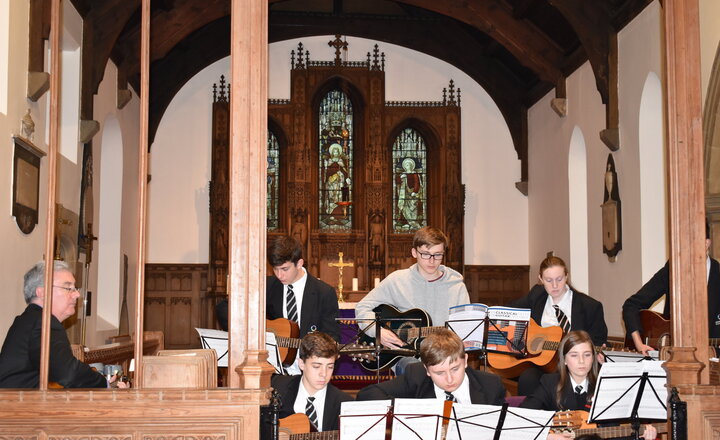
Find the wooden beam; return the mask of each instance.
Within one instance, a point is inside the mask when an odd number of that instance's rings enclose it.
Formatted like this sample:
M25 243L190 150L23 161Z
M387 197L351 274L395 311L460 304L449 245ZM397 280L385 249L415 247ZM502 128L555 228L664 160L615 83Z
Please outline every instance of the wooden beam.
M267 111L268 85L268 0L232 0L231 29L231 91L230 113L231 117L230 150L229 250L229 358L228 370L231 388L257 389L269 387L273 368L267 361L268 354L265 348L266 224Z
M83 27L81 89L80 118L88 120L93 120L93 100L104 75L104 72L112 50L122 30L129 19L138 8L141 0L109 0L105 2L93 2L90 10L83 20Z
M554 6L568 21L575 30L586 52L594 72L596 81L596 86L600 94L602 101L606 106L606 128L599 134L601 138L611 151L619 150L619 120L617 47L617 34L603 2L578 2L574 0L549 0L550 5Z
M148 146L148 126L150 86L150 37L151 33L150 14L150 0L142 0L141 9L141 43L140 47L141 57L140 112L138 150L138 163L137 236L136 272L134 336L135 347L134 354L136 372L142 372L144 335L144 306L146 246L147 200ZM139 388L142 381L135 381L135 388Z
M705 219L701 95L699 13L698 0L666 0L664 9L667 117L666 128L669 194L670 232L670 274L672 297L671 309L673 345L670 358L663 366L668 372L668 385L709 383L707 360L702 349L700 361L696 353L697 348L707 346L708 330L706 264L704 223Z
M60 84L61 72L60 53L61 19L60 0L52 0L51 5L50 53L51 59L49 129L47 193L45 243L44 261L45 265L41 339L40 348L39 387L40 391L47 391L48 387L50 355L50 336L52 311L55 243L56 210L58 162L58 150L60 111Z
M531 22L516 20L500 0L487 0L472 2L457 0L438 1L434 0L398 0L397 3L403 3L422 8L447 16L475 27L500 43L521 63L535 72L542 80L554 84L561 75L561 67L564 63L564 56L559 47L545 34L536 28Z

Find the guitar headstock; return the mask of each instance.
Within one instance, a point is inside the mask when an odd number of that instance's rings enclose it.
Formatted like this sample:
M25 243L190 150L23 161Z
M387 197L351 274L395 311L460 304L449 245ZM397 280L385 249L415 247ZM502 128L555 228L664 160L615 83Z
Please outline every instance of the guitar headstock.
M553 418L553 427L550 429L554 432L569 432L584 426L587 414L582 411L558 411Z
M375 348L373 343L369 344L365 342L361 343L353 343L344 345L340 352L342 354L346 354L350 356L353 361L364 361L372 362L376 360Z

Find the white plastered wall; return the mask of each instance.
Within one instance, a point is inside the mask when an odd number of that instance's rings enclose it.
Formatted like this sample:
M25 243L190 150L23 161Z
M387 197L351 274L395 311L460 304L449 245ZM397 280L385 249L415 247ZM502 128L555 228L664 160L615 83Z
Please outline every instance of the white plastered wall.
M448 64L423 54L386 43L379 43L380 49L386 55L386 100L442 100L442 88L452 79L462 91L462 137L463 181L466 185L465 250L465 264L527 264L527 199L515 189L514 183L520 179L520 166L506 125L498 109L484 90L466 75ZM210 177L209 160L212 84L219 82L220 73L229 78L229 61L224 59L210 66L191 79L174 98L161 121L152 149L149 215L148 262L207 263L208 251L207 181ZM289 98L290 84L290 51L297 48L299 40L308 49L312 60L330 60L334 57L333 49L327 46L328 36L322 36L270 44L270 98ZM359 38L349 38L349 60L363 60L376 42Z
M640 209L639 136L638 130L641 96L648 73L661 71L661 17L659 4L655 2L650 5L618 35L619 55L620 150L613 153L618 175L618 183L622 205L622 226L623 248L613 264L602 251L601 205L603 197L605 163L610 151L599 138L598 133L605 128L605 109L595 85L595 80L590 64L586 63L567 78L568 115L561 119L550 109L549 102L553 95L549 94L529 110L529 193L530 255L531 273L536 274L539 263L549 250L567 261L569 246L567 167L567 151L572 131L575 126L580 127L586 141L588 188L588 212L589 288L587 293L603 302L609 335L620 335L624 332L621 322L621 307L624 300L642 285ZM666 242L664 236L642 238ZM661 126L653 129L661 131Z

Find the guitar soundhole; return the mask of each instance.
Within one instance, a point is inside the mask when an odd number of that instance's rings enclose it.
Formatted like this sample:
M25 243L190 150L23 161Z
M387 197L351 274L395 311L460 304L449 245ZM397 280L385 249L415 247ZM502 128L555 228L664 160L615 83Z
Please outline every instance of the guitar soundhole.
M544 338L532 338L528 343L528 351L531 353L537 353L543 350Z
M403 322L395 331L395 332L400 339L406 342L411 342L408 339L410 330L415 329L417 328L415 324L411 322Z

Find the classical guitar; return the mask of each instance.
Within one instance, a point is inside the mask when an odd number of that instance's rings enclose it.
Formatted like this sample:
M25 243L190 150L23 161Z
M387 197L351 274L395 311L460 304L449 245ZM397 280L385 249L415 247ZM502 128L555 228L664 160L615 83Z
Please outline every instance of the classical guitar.
M403 357L416 355L422 338L442 327L431 327L431 319L427 313L420 309L412 309L402 312L390 305L384 304L375 308L374 311L379 312L381 320L387 320L381 325L391 330L406 344L399 349L382 349L379 358L379 367L377 361L362 361L361 366L370 371L376 371L389 368ZM362 333L360 342L370 345L375 343L375 338ZM369 325L368 320L358 323L361 329Z
M526 349L528 355L524 357L517 357L504 353L488 352L487 356L488 362L498 373L504 377L516 377L531 365L535 365L542 368L547 372L554 371L557 363L557 351L560 342L563 336L562 328L558 326L546 327L541 327L531 319L528 324L528 332Z
M279 434L278 438L284 440L339 440L339 431L335 431L315 432L315 428L310 422L307 416L301 413L296 413L279 420Z
M599 427L595 424L587 424L588 413L584 411L559 411L554 417L551 432L558 433L566 433L570 434L572 438L588 434L596 434L605 439L627 437L634 433L629 424L623 424L618 426L604 427ZM667 433L667 423L658 423L652 424L656 429L658 434L662 434Z
M288 365L293 363L302 340L298 338L299 332L299 327L296 323L285 318L279 318L272 320L266 320L266 328L268 332L272 332L275 336L281 360L284 365ZM375 360L374 348L365 343L339 344L340 348L340 354L347 354L356 360L363 360L369 362Z
M488 362L493 369L495 373L508 378L517 377L526 369L532 365L538 366L547 372L555 371L557 364L557 351L563 335L562 328L558 326L544 327L539 326L535 321L531 319L528 326L528 333L526 349L527 355L520 358L506 353L488 352L487 356ZM622 348L622 344L607 343L610 348ZM599 352L604 348L595 346L595 350Z

